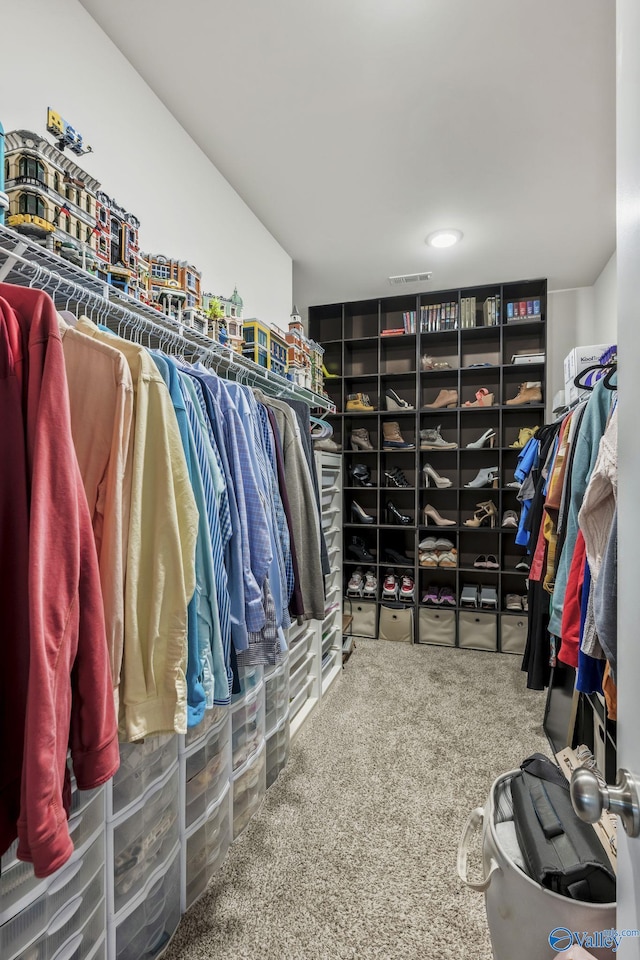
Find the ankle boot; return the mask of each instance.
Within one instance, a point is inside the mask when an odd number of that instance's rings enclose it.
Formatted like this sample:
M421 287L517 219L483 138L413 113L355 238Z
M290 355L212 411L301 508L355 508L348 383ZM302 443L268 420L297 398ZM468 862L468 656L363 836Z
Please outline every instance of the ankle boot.
M448 450L457 449L457 443L445 441L441 434L441 425L434 429L428 428L420 429L420 449L424 451L435 450Z
M372 487L373 485L370 478L371 476L369 468L364 464L356 464L350 468L350 473L353 486Z
M542 403L542 398L541 382L526 382L521 384L517 396L506 401L506 405L521 405L529 403Z
M373 405L371 405L368 395L361 393L350 394L347 398L346 410L350 412L371 412L375 409Z
M412 522L412 518L408 515L402 514L391 501L388 501L386 505L387 519L387 524L404 525L410 525Z
M441 389L435 400L429 404L425 404L423 409L439 409L445 407L456 407L458 404L458 391L455 389Z
M349 552L355 555L361 561L370 563L375 562L375 558L368 549L364 540L360 537L352 536L351 541L348 547Z
M404 474L398 467L394 467L385 471L385 477L387 481L387 486L393 486L401 488L408 488L411 486Z
M415 449L414 443L405 442L400 431L398 422L386 422L382 424L383 436L383 450L405 449L408 450Z
M359 450L372 451L375 449L370 441L368 429L359 428L354 430L353 430L350 436L351 450Z

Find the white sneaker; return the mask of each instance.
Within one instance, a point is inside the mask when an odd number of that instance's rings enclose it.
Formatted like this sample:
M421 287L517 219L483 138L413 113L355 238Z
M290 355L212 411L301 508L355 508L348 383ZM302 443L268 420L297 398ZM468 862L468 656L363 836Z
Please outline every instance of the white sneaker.
M357 567L351 577L348 584L346 593L347 597L361 597L363 594L364 584L364 580L361 567Z
M415 584L412 577L406 575L402 577L400 589L400 601L413 602L415 598Z
M366 572L363 592L365 597L369 597L375 599L377 598L378 581L372 568Z

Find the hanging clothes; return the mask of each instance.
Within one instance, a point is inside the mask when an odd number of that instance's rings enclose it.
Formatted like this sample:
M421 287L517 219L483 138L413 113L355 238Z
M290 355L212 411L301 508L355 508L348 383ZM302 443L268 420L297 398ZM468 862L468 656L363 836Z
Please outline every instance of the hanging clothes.
M73 849L67 823L69 797L67 751L70 745L75 776L81 790L96 787L112 777L119 764L116 721L97 554L87 501L73 443L63 348L56 311L51 299L40 291L0 284L4 339L2 353L5 373L14 378L6 398L23 434L24 456L16 448L15 426L10 429L12 446L24 475L28 512L27 576L20 585L13 602L5 594L2 613L24 633L6 636L5 644L29 648L28 660L22 655L12 666L23 671L10 678L17 691L8 701L17 708L10 730L3 730L3 744L22 739L20 811L17 823L7 818L15 814L15 752L11 757L10 781L3 775L3 852L18 833L18 858L33 863L36 876L49 876L67 860ZM24 533L24 500L4 483L0 492L3 545L6 527L15 541L15 532ZM7 524L7 496L14 497L20 513L18 525ZM24 545L18 546L17 561L24 569ZM3 659L3 673L14 658Z

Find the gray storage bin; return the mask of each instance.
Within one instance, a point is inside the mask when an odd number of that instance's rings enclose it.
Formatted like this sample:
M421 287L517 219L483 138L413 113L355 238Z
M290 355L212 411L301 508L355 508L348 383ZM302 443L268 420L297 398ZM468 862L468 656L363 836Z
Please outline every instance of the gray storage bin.
M413 607L404 607L399 604L392 606L382 604L380 610L380 615L378 635L381 640L413 643L414 629Z
M528 620L526 614L519 615L517 614L513 615L503 614L501 618L501 652L519 655L523 654L525 650L528 627Z
M424 643L451 646L455 646L456 632L456 613L452 610L421 608L419 612L419 642Z
M348 631L349 635L374 638L377 638L377 605L376 601L367 601L355 599L351 601L345 601L344 606L344 613L353 616L353 620Z
M497 651L497 615L478 611L460 611L459 616L459 645L463 648L492 651Z

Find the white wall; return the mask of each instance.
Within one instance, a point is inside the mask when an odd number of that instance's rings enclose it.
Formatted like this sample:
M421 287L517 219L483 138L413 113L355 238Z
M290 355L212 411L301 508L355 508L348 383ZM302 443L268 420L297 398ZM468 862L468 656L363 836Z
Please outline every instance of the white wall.
M203 272L203 289L230 296L236 283L245 304L244 317L255 316L286 328L292 305L292 260L153 93L77 0L21 0L3 5L2 20L3 51L0 60L0 118L7 132L17 128L30 129L46 137L46 107L54 108L79 131L95 152L81 159L79 164L101 181L105 191L141 220L141 249L189 260ZM176 42L184 43L187 36L180 26ZM212 71L211 84L225 83Z
M617 342L617 257L615 251L594 285L594 314L596 338L593 342Z

